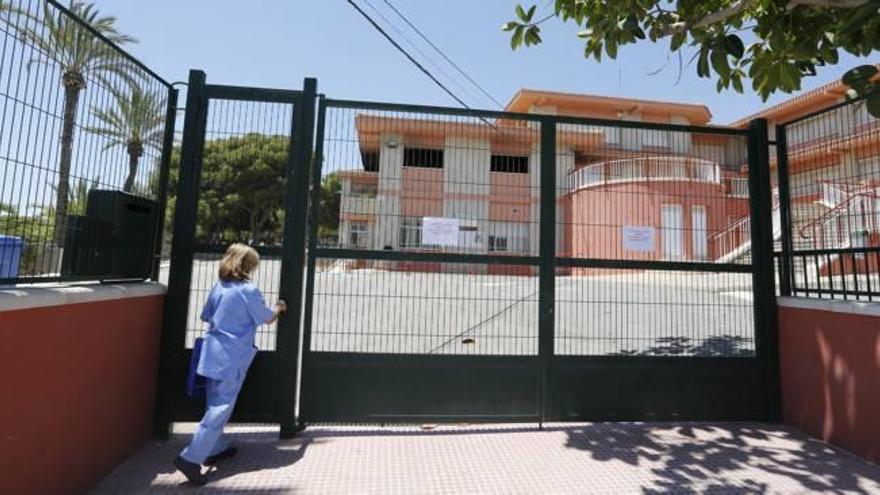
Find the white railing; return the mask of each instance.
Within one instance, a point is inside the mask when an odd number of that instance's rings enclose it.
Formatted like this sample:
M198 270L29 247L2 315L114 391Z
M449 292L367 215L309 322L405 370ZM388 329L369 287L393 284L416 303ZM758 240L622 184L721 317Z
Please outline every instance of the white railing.
M606 184L655 180L660 181L690 181L720 184L720 167L711 161L684 157L656 156L647 157L631 158L598 163L577 169L569 175L569 187L572 192L583 188Z
M876 214L878 206L878 198L871 193L859 193L850 195L840 201L826 213L800 230L801 237L813 239L814 249L840 249L850 247L860 247L863 242L864 233L878 230Z
M376 213L376 196L366 195L350 194L348 195L343 195L340 208L341 213L348 214L372 215Z
M722 263L729 262L744 254L751 248L751 216L747 214L729 225L724 229L711 237L709 243L717 262ZM782 233L780 205L778 189L774 187L772 205L772 236L774 241L780 238Z
M730 192L730 196L738 198L749 198L749 183L748 178L737 178L735 177L730 179L731 188Z
M829 208L833 208L847 200L849 194L837 185L829 182L825 182L821 184L822 203Z

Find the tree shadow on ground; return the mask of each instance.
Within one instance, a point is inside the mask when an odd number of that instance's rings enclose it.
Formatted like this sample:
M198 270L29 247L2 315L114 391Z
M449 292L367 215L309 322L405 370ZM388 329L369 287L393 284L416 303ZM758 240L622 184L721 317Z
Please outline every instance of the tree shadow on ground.
M646 349L638 350L622 350L612 355L620 356L682 356L705 357L751 357L755 356L754 340L740 336L730 335L720 335L697 340L682 336L657 338L654 345Z
M792 490L829 493L864 493L860 480L878 480L880 469L818 441L796 434L784 427L750 424L694 425L622 424L608 423L562 428L567 435L566 447L587 451L593 459L601 461L619 461L634 466L650 465L651 480L643 487L643 493L765 493L773 489L769 484L778 485L779 477L788 478ZM768 475L763 480L746 477L755 473L755 468Z

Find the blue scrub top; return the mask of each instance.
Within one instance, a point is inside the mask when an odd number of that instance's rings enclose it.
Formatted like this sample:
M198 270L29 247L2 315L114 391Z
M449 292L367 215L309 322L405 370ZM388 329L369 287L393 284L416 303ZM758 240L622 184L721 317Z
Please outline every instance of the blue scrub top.
M229 282L219 281L213 287L201 314L201 320L208 323L208 331L205 336L197 371L200 375L217 380L243 380L249 366L257 351L254 343L257 326L266 322L274 316L273 310L267 306L259 289L250 282Z

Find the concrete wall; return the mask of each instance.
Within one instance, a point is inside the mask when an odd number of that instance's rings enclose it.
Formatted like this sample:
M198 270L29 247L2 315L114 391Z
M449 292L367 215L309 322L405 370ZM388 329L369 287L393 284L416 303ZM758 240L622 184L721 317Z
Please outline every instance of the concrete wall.
M875 462L880 462L880 304L789 298L781 298L779 302L779 334L783 411L784 421L815 436Z
M0 494L81 494L139 447L151 434L157 371L164 288L155 284L117 285L51 289L0 289L0 473Z

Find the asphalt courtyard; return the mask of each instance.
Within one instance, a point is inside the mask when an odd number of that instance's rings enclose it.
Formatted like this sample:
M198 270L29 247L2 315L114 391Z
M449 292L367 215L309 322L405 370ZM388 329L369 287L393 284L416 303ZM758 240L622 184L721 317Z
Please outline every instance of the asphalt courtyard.
M614 424L550 424L539 430L535 425L354 427L310 427L297 438L282 441L277 439L277 428L258 426L231 427L228 439L239 447L239 454L209 471L209 484L201 488L191 487L170 463L188 440L192 425L180 425L170 441L147 444L92 489L92 494L184 493L301 494L480 494L484 493L559 494L713 493L724 494L880 493L880 467L784 426L749 423L674 423L660 424L618 423Z
M315 351L390 353L504 355L533 355L537 353L538 317L538 277L465 273L468 267L458 266L464 273L401 272L374 269L352 270L337 268L316 274L311 349ZM555 328L557 355L628 355L747 356L754 352L754 331L750 274L730 273L634 271L612 273L595 271L579 276L557 276L556 283ZM216 276L216 260L195 260L188 323L188 346L205 329L197 317ZM270 302L277 298L280 267L278 260L264 260L254 278ZM274 350L274 327L260 327L256 345L263 350Z

